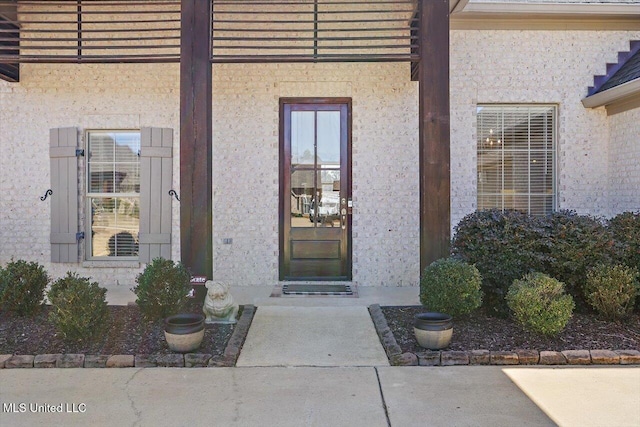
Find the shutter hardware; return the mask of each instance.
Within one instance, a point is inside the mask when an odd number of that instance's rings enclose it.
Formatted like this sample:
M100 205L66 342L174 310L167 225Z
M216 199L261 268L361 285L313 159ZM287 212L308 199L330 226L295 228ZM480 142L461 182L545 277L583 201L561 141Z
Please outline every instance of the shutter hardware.
M84 149L76 149L75 152L75 156L78 157L84 157L85 153Z
M42 197L40 197L41 202L46 200L48 196L52 195L53 193L51 189L48 189Z
M79 232L77 233L76 234L76 241L79 241L85 238L85 233L83 232Z

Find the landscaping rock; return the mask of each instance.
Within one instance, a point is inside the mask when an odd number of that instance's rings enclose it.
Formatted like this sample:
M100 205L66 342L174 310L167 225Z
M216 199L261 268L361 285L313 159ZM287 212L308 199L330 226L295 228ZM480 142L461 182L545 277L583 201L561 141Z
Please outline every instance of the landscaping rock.
M43 354L41 355L36 355L34 359L34 368L56 368L56 363L61 354Z
M154 367L158 366L156 361L157 355L135 355L134 363L135 367L145 368L150 367Z
M466 352L462 351L441 351L441 365L444 366L463 365L467 365L470 363L469 356Z
M106 368L106 363L110 356L108 355L85 355L84 366L86 368Z
M0 355L0 369L4 369L6 361L7 361L13 356L9 354L2 354L4 355Z
M425 352L417 354L418 360L418 364L421 366L439 366L441 363L441 351L426 351Z
M620 359L620 364L624 365L635 364L640 364L640 351L634 350L616 350L615 352L619 355Z
M469 352L470 364L475 365L490 365L490 354L489 350L473 350Z
M184 355L184 359L185 367L204 367L208 366L208 363L212 356L211 354L197 354L189 353Z
M164 355L158 355L156 359L157 366L162 367L184 367L185 365L184 360L184 356L181 354L168 354Z
M84 364L84 354L64 354L57 360L57 368L82 368Z
M5 362L5 369L18 368L32 368L34 364L35 355L13 355L10 359Z
M539 364L544 365L565 365L567 362L564 356L561 352L551 351L541 351L540 354Z
M108 358L106 362L106 368L117 368L134 367L135 360L133 355L113 355Z
M490 353L490 365L518 365L519 361L517 353L513 352L503 351L494 351Z
M590 350L591 358L593 364L620 364L620 358L619 354L613 351L609 350Z
M417 356L413 353L401 353L403 354L394 355L391 359L391 366L418 366L418 360Z
M540 363L540 353L536 350L524 350L515 350L518 357L519 364L524 365L534 365Z
M584 365L591 364L591 358L589 350L567 350L562 352L566 359L569 365Z

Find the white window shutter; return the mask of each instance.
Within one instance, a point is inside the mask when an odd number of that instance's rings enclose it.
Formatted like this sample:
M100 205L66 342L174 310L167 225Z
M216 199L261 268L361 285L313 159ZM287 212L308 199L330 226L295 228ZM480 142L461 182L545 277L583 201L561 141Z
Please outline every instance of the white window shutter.
M76 152L78 145L78 130L73 127L68 128L56 128L50 130L50 146L51 188L52 192L50 204L51 214L51 232L50 236L51 252L51 263L77 263L79 258L79 243L77 239L78 227L78 159Z
M173 130L168 128L141 128L140 178L140 220L139 243L139 262L148 263L155 258L162 257L166 259L171 259L172 197L168 194L172 187L172 180L173 164L172 160L173 140Z

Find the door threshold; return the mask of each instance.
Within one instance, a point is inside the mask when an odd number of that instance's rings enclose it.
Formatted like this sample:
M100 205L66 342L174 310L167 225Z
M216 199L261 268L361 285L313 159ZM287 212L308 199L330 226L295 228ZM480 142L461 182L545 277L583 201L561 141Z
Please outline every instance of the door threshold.
M276 285L270 297L343 297L358 298L357 289L354 285L332 284L286 284L282 285Z

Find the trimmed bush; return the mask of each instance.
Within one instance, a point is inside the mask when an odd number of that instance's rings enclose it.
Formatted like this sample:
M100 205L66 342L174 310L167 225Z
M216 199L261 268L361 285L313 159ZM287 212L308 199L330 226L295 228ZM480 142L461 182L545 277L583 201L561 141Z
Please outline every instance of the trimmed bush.
M561 282L541 273L533 273L525 276L520 280L516 280L510 288L506 297L507 304L511 310L516 321L527 329L539 334L549 336L557 335L563 330L570 319L575 306L572 297L564 293L564 286Z
M609 320L620 320L630 314L634 307L635 299L640 290L637 280L638 273L636 269L632 269L622 265L615 265L613 266L601 264L588 272L584 291L587 302L603 317Z
M53 283L47 295L52 307L49 318L65 341L72 342L96 339L103 334L107 327L109 314L107 309L106 294L107 290L100 287L97 282L90 282L89 278L81 277L74 273L68 272L66 277L59 279Z
M616 244L616 257L618 261L631 268L636 268L640 266L640 213L625 212L612 218L609 222L608 227L614 237Z
M420 301L428 310L445 313L454 316L458 316L468 314L479 307L482 303L481 276L477 268L462 261L451 258L436 260L426 268L420 283Z
M482 276L482 289L484 293L484 304L490 314L508 316L508 310L504 298L513 281L532 271L539 271L548 259L543 247L548 229L544 227L543 218L529 216L517 211L502 211L494 209L479 211L465 216L455 228L455 234L452 244L452 254L468 263L475 265Z
M598 264L605 263L611 263L613 254L614 242L613 235L599 219L583 215L578 215L572 211L561 211L553 214L549 217L550 261L544 268L540 270L561 281L565 284L569 293L584 305L582 289L586 280L587 271Z
M45 289L50 280L43 266L35 262L27 262L23 260L9 262L6 266L0 273L0 288L2 291L0 302L4 309L10 312L13 312L20 316L27 316L35 314L42 304L44 299Z
M147 265L143 272L136 277L137 284L132 290L137 296L136 302L144 316L148 319L153 320L162 318L178 313L188 300L188 294L190 290L190 274L181 262L175 263L171 260L157 258Z

